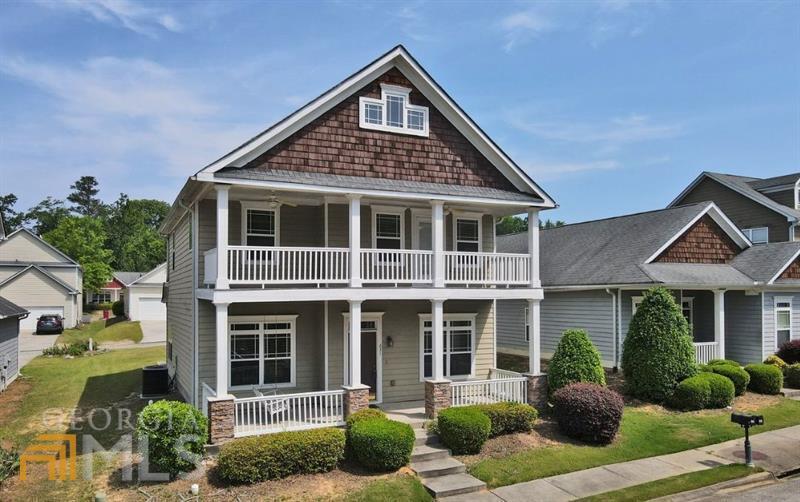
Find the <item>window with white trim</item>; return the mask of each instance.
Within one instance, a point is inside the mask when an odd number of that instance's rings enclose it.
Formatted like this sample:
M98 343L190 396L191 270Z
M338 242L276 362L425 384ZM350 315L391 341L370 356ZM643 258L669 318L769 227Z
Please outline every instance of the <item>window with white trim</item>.
M381 84L381 98L377 99L364 96L360 97L360 114L359 124L361 128L424 136L428 136L428 107L411 104L409 98L412 89L388 84Z
M110 292L93 292L91 299L91 303L110 303L112 300L112 296Z
M273 247L278 245L279 212L277 208L269 208L262 204L254 203L242 202L242 245L251 246Z
M480 223L480 219L474 218L469 218L457 217L455 220L456 229L455 250L466 252L479 252L481 247L480 238L481 234Z
M774 301L775 315L775 326L776 348L778 348L792 338L792 297L776 297Z
M449 378L467 377L472 375L474 370L475 322L475 315L445 314L443 323L444 375ZM421 379L432 378L433 349L432 322L429 315L421 318Z
M681 307L682 313L688 324L690 330L690 334L694 334L693 319L693 297L683 297L681 301Z
M295 332L295 316L277 316L236 318L231 316L229 326L230 341L229 346L229 364L230 384L232 388L253 387L251 386L284 387L294 385L296 347Z
M749 228L743 229L743 232L747 237L753 244L765 244L769 242L768 235L768 227L757 227L753 228Z
M641 304L645 297L641 296L635 296L633 297L632 298L632 315L635 315L639 305Z
M373 246L377 249L403 249L404 225L404 210L400 208L396 209L380 209L373 207Z

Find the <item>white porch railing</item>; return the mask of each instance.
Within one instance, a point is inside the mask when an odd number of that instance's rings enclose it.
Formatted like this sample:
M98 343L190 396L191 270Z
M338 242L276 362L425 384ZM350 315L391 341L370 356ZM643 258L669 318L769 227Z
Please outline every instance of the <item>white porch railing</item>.
M238 437L286 431L338 426L344 425L344 414L343 410L344 390L263 396L248 398L238 398L234 400L235 414L234 436Z
M361 254L361 276L363 283L428 283L432 281L432 252L424 250L396 250L374 249L362 249Z
M444 252L445 260L445 282L455 284L478 284L515 285L528 284L530 279L530 258L528 254L451 252Z
M700 342L698 343L693 343L695 352L695 359L698 364L705 364L714 359L718 358L718 342Z
M489 379L495 380L499 379L524 378L522 374L513 371L496 368L491 368L490 370Z
M464 381L451 383L451 407L479 404L488 404L506 401L523 403L527 403L527 377L510 377L498 379Z
M201 409L204 416L208 416L208 405L209 399L217 396L216 391L203 381L201 384Z
M277 284L316 283L343 283L349 281L349 250L345 248L264 247L242 246L230 246L228 252L229 282L233 284L262 284L266 283Z

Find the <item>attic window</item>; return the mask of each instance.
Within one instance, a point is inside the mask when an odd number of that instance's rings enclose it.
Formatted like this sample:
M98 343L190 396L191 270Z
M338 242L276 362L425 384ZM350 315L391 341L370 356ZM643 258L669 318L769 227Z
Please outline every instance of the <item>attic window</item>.
M386 84L381 84L381 99L360 97L360 128L424 136L428 136L428 107L410 104L409 97L412 89Z

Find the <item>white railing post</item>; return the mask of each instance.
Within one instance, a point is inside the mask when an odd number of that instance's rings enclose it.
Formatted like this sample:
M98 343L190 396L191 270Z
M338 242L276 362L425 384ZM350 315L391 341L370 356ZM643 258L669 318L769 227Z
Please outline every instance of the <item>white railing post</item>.
M361 244L361 226L360 195L348 195L349 203L349 240L350 262L350 287L361 287L361 258L360 254Z
M529 326L529 371L531 375L539 375L541 372L540 362L541 358L540 343L540 300L532 299L528 301L528 316L527 323Z
M215 303L216 313L216 393L218 398L225 398L228 394L229 385L228 378L228 357L229 353L228 332L228 303Z
M229 218L228 213L230 185L215 185L217 201L217 257L217 263L215 289L228 289L229 285L228 278L228 226Z
M432 314L431 318L432 324L431 330L432 336L432 376L434 381L439 382L444 380L444 367L443 356L444 352L443 307L443 300L431 300L432 308Z
M717 344L717 357L721 359L725 359L725 319L724 290L714 290L714 308L715 330L715 341Z
M539 288L541 285L539 273L539 225L538 210L534 209L528 209L528 242L529 264L529 285L533 288Z
M352 388L361 387L361 307L362 301L350 301L349 332L348 343L349 361L347 385Z
M434 287L444 287L445 279L444 234L444 205L443 201L431 201L432 209L431 227L432 235L432 249L433 253L432 268L433 273L432 278Z

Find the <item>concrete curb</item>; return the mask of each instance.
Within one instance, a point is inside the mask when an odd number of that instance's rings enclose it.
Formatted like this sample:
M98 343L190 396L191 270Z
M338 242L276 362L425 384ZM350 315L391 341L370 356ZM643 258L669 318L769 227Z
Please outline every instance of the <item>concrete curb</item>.
M717 500L724 494L718 492L733 490L735 488L742 488L777 483L777 479L771 472L762 472L749 475L744 477L726 481L689 491L652 499L654 501L686 502L702 500L711 497Z

